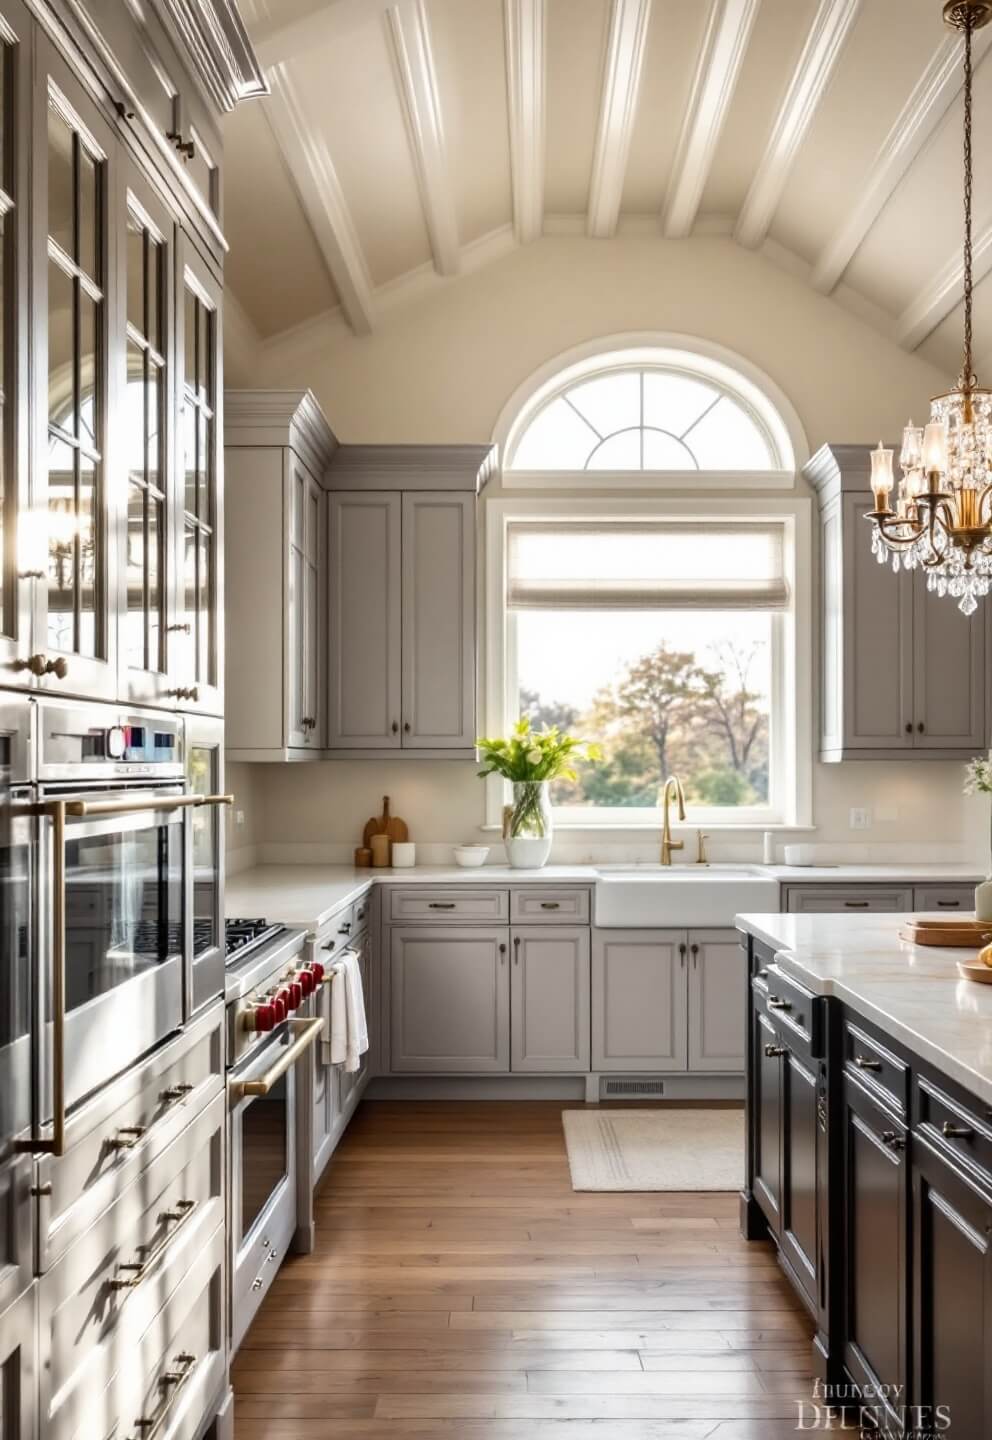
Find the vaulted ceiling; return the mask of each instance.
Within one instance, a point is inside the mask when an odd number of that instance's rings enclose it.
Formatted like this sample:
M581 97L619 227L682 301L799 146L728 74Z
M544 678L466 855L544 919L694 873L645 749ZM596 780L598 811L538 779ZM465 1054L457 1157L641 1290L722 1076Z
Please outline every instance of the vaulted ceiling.
M225 224L231 242L228 282L259 336L270 338L325 313L338 315L359 335L375 329L393 307L550 234L584 235L592 245L632 231L672 239L719 232L764 253L911 349L952 368L958 361L961 295L961 41L942 26L940 0L241 0L241 8L271 86L270 97L237 107L225 123ZM992 363L992 71L992 27L976 35L976 323L979 358Z

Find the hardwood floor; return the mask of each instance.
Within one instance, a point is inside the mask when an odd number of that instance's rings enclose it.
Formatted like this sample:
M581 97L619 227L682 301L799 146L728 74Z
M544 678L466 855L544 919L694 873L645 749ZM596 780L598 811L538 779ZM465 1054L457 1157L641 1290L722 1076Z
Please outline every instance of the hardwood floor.
M810 1324L781 1276L769 1245L743 1243L737 1232L737 1196L686 1194L575 1194L570 1188L558 1103L364 1103L332 1161L319 1195L316 1251L286 1262L235 1362L236 1440L513 1440L779 1440L796 1434L797 1400L810 1400Z

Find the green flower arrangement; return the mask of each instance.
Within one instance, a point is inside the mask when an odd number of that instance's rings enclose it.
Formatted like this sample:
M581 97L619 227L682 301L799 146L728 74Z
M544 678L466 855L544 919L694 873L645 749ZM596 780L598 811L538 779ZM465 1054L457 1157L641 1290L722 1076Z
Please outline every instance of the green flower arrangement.
M515 783L530 783L548 781L561 777L575 779L574 761L581 759L598 762L602 757L602 748L598 744L562 733L557 726L535 732L525 717L517 722L509 739L479 737L475 744L481 753L483 768L478 772L481 777L499 774Z

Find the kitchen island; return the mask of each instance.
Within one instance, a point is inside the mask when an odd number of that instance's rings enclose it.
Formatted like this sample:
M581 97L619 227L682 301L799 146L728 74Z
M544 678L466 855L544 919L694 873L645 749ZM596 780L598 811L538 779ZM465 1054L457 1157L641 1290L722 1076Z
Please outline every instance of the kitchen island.
M861 1402L886 1435L945 1433L959 1440L980 1440L992 1433L992 989L960 978L956 961L974 952L918 947L899 939L899 915L747 915L737 918L748 954L747 1159L740 1223L746 1239L771 1239L786 1273L815 1321L818 1368L828 1400Z

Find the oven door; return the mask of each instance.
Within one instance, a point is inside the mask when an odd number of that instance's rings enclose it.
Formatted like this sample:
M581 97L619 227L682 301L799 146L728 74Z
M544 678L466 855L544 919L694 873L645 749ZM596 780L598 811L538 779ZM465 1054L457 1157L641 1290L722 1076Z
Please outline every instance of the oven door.
M224 808L205 803L192 809L190 817L191 845L186 920L190 937L190 971L187 983L188 1014L195 1013L224 990L225 964L223 908L224 840ZM188 790L191 795L208 800L223 790L223 722L199 717L188 717L186 734L186 755Z
M97 1089L178 1028L183 1018L185 815L181 787L161 787L120 792L92 791L56 797L43 792L41 809L57 811L41 824L40 947L51 962L42 966L44 1028L40 1069L40 1119L44 1124ZM57 995L55 981L64 955L63 996Z
M323 1020L311 1018L283 1022L264 1045L255 1050L229 1077L231 1194L232 1350L239 1346L290 1245L296 1226L296 1120L297 1064L323 1034Z

